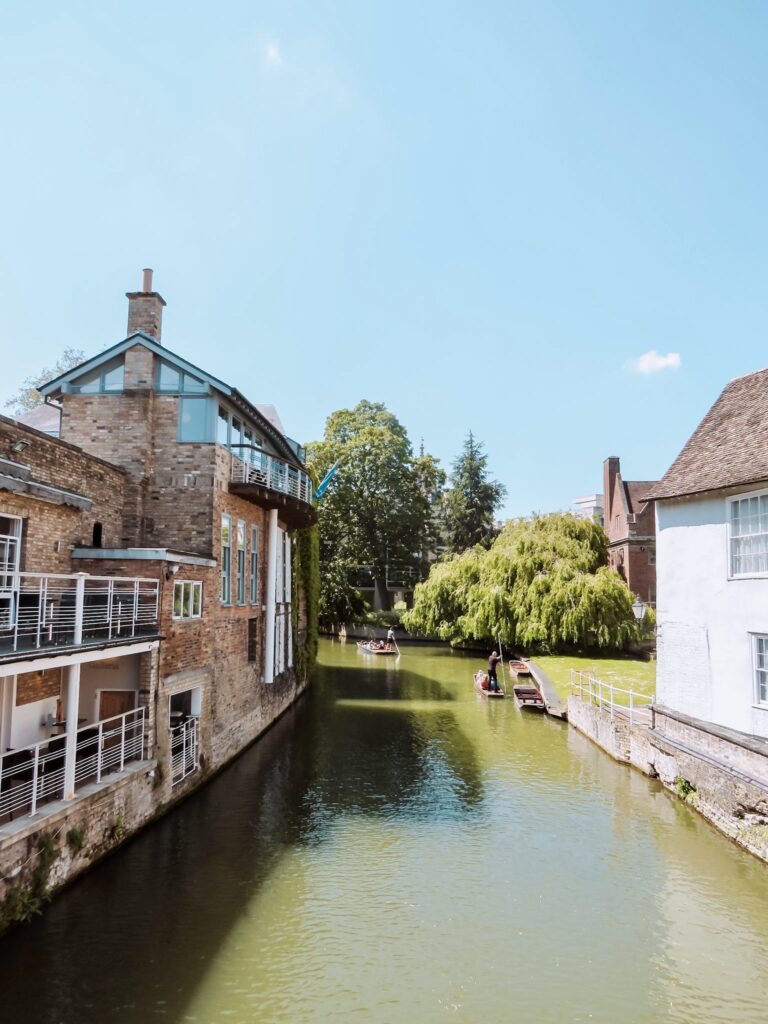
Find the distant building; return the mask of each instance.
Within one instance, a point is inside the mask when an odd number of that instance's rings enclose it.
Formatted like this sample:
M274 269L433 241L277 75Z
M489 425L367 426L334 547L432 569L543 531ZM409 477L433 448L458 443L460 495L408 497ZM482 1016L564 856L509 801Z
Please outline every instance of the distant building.
M653 500L648 500L647 495L656 485L653 481L624 481L621 474L619 457L612 456L604 461L604 527L609 539L609 561L611 566L625 581L629 589L644 602L653 604L656 600L656 528Z
M603 494L593 494L588 496L573 498L571 502L572 508L572 514L580 518L584 518L589 519L603 526L604 519Z

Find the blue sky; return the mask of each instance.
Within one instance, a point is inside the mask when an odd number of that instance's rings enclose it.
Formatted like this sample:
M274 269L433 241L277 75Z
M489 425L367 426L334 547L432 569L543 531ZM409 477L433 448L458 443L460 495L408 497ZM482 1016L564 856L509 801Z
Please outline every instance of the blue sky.
M768 5L756 2L451 2L160 2L147 6L73 0L10 5L0 38L3 228L0 402L68 345L92 354L124 337L127 291L139 287L141 267L153 266L156 286L166 299L163 342L260 401L277 404L289 433L303 441L320 437L327 414L362 398L385 401L415 440L449 464L470 428L486 443L492 472L508 486L507 515L566 507L573 496L600 489L602 459L618 453L627 479L650 479L662 474L728 379L767 365L766 332Z

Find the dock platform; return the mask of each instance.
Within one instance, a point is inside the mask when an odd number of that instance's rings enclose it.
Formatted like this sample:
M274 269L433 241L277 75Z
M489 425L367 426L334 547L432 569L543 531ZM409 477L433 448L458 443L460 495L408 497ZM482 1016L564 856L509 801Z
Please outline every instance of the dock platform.
M542 668L530 659L528 663L533 679L542 695L547 713L551 716L563 720L567 720L567 705L559 696L554 685Z

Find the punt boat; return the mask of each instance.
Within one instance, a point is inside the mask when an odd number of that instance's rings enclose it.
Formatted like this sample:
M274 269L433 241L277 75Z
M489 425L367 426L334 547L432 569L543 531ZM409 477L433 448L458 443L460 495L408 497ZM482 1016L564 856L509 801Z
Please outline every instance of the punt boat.
M504 698L506 695L503 688L497 691L488 690L488 676L484 671L478 670L473 677L475 689L485 697L492 698Z
M395 648L388 644L383 648L373 646L371 641L357 641L357 650L367 654L378 655L395 655L397 652Z

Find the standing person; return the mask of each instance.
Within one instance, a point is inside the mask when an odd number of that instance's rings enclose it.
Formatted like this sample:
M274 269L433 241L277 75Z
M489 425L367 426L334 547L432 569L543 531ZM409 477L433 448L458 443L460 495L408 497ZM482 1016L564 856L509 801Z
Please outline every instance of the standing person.
M395 644L395 636L394 629L391 625L388 630L387 637L387 642L390 646Z
M488 660L488 687L489 691L494 691L498 692L500 689L496 674L497 663L501 660L501 656L494 649L491 653Z

